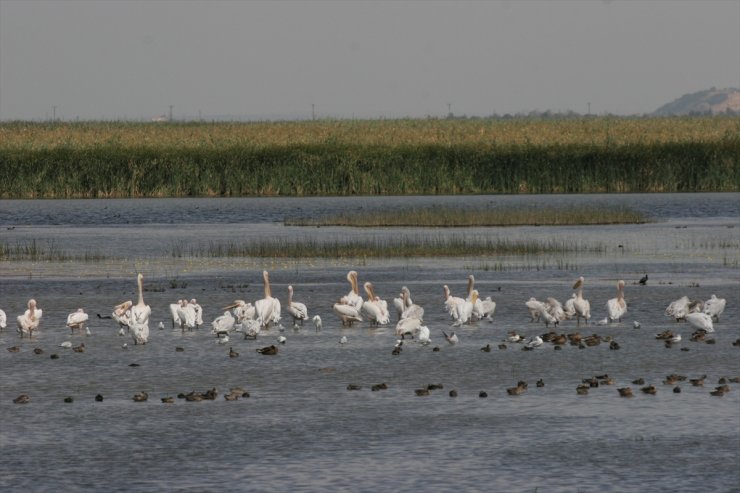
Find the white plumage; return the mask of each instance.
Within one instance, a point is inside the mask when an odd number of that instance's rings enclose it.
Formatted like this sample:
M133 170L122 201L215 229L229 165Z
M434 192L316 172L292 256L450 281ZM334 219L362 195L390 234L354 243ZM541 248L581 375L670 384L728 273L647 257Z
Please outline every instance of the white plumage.
M390 321L390 317L387 308L387 303L383 302L380 298L376 296L372 283L367 282L363 285L367 295L367 299L362 306L362 310L367 317L371 324L382 325L387 325Z
M312 320L315 327L316 331L318 331L322 330L322 320L320 316L319 315L315 315Z
M333 305L333 310L342 321L342 325L351 327L354 321L360 322L363 320L358 310L354 306L350 304L346 296L343 296L338 302Z
M42 310L37 307L36 299L30 299L28 302L28 308L24 313L24 314L17 317L18 330L22 337L27 334L31 338L34 331L38 330L39 325L42 314Z
M288 295L287 310L294 320L294 325L297 325L299 321L302 326L303 322L309 318L307 308L305 304L298 302L293 301L293 289L292 285L288 285Z
M131 316L129 325L135 344L147 344L149 335L149 328L148 324L151 313L151 308L145 304L143 297L143 276L140 272L137 276L137 280L139 297L136 305L132 306L130 310Z
M606 306L609 319L613 322L616 321L621 321L621 319L627 311L627 305L624 296L624 289L625 283L623 280L619 280L617 286L617 297L608 300Z
M690 325L696 329L701 329L707 332L714 332L713 324L711 316L702 312L688 313L685 318Z
M68 315L66 324L71 330L78 329L82 329L85 325L89 317L87 313L85 313L83 309L81 308L73 312Z
M672 317L677 321L685 319L689 312L689 305L690 299L686 296L684 296L674 301L669 304L665 311L665 316Z
M264 290L265 298L256 301L255 304L256 316L262 327L268 327L271 323L278 324L281 318L281 306L278 299L272 297L268 271L263 271Z
M573 307L575 311L575 315L577 319L577 325L580 325L580 319L583 318L586 324L591 317L590 310L590 302L583 298L583 292L584 278L582 275L576 282L573 287L573 289L577 289L576 293L576 297L573 303Z
M712 294L709 300L704 303L704 313L708 314L714 321L719 322L719 317L723 312L725 308L726 304L726 300L723 298L719 298L714 294ZM1 322L2 315L0 315L0 326Z
M234 330L234 326L236 321L231 312L227 310L224 314L218 317L212 321L212 333L216 335L216 337L220 337L221 335L225 335Z

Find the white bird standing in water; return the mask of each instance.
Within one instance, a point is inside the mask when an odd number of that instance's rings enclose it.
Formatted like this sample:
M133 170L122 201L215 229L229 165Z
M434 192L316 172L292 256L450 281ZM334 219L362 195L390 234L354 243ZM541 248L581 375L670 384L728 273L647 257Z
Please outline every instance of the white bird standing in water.
M300 325L303 325L303 322L309 318L307 308L305 304L298 302L293 301L293 289L292 285L288 285L288 295L287 310L294 320L294 326L297 326L300 320Z
M390 317L386 307L380 299L376 295L374 291L374 287L371 282L367 282L363 285L367 295L367 300L363 303L362 308L371 324L382 325L387 325L390 321Z
M0 330L4 330L7 326L7 317L5 312L1 309L0 310Z
M236 319L236 324L242 324L248 320L252 320L256 319L256 308L252 304L247 302L243 300L235 300L234 303L224 308L232 311L233 314Z
M222 315L213 320L212 325L212 333L219 337L222 335L226 335L230 332L234 330L235 318L228 309Z
M415 305L411 299L409 287L403 286L401 292L401 297L403 304L404 308L400 315L400 319L412 318L416 318L423 321L424 309L420 306L416 304Z
M351 288L350 292L346 296L346 304L350 305L356 310L358 314L361 312L363 303L364 303L363 298L359 295L358 273L353 270L348 272L347 279L351 283Z
M80 308L74 312L73 312L68 315L66 324L72 332L75 329L83 329L89 317L88 314L84 312L83 308Z
M607 310L609 318L612 322L617 321L621 322L621 319L627 311L627 305L624 296L624 291L625 283L623 280L619 280L617 286L617 297L607 300Z
M119 323L119 328L123 329L125 326L127 330L130 330L131 316L130 310L133 305L133 301L129 300L115 306L113 311L111 315L113 319Z
M143 276L140 272L137 276L138 292L139 295L137 304L131 307L131 319L130 326L135 344L145 344L148 342L149 332L149 328L148 324L151 313L151 308L144 302L143 293Z
M257 319L262 327L268 327L270 323L278 324L281 318L281 306L278 299L272 297L271 288L269 278L269 273L265 270L263 272L264 290L265 298L255 301L255 307Z
M314 325L317 332L322 330L322 320L320 316L319 315L315 315L312 320Z
M690 325L696 329L701 329L707 332L714 332L713 324L711 316L702 312L688 313L685 318Z
M719 322L719 317L723 312L725 308L726 304L726 300L723 298L719 298L714 294L712 294L709 300L704 303L704 313L708 314L714 321ZM0 326L2 316L0 313Z
M351 327L354 321L360 322L363 320L358 310L351 304L346 296L342 296L333 306L333 310L342 321L342 325Z
M427 345L431 343L430 335L430 331L428 327L426 326L420 326L418 330L418 335L417 340L420 344L425 345Z
M577 326L580 325L580 319L583 318L586 324L591 317L589 301L583 298L583 293L584 277L581 275L572 288L576 290L576 297L573 303L573 305L577 319Z
M452 296L449 287L446 285L443 286L444 296L444 301L445 309L453 320L457 321L458 310L458 306L464 303L466 301L459 297Z
M28 302L28 308L24 313L24 314L17 317L18 330L23 338L24 334L28 334L29 338L32 337L34 331L38 330L40 320L42 316L42 310L37 307L36 299L30 299Z

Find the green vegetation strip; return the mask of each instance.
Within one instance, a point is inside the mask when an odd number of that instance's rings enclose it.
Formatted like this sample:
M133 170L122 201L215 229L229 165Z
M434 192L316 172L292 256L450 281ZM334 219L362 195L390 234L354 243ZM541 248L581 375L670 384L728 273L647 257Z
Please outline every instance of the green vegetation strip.
M119 197L381 195L430 194L641 192L740 192L740 118L717 117L713 118L591 119L572 121L447 121L303 122L264 124L54 124L0 123L0 198L96 198Z
M433 207L394 211L386 210L341 214L327 217L309 218L286 218L284 222L285 226L340 226L363 227L477 227L500 226L544 226L626 224L640 224L648 222L646 216L639 212L626 208L619 207L609 208L601 207L571 208L500 208L483 210L454 207Z
M48 242L45 246L34 240L24 242L18 242L14 244L6 243L0 243L0 261L77 261L92 262L105 260L109 257L99 253L88 252L78 255L72 255L59 248L54 242Z
M548 240L544 241L495 239L480 237L405 236L397 238L376 238L349 240L335 239L324 240L306 239L301 240L289 239L270 239L241 242L234 241L222 242L212 242L205 246L194 246L187 244L173 245L170 250L172 257L207 257L212 258L231 257L294 258L367 258L483 256L560 254L565 253L587 253L602 254L607 252L606 245L571 241Z

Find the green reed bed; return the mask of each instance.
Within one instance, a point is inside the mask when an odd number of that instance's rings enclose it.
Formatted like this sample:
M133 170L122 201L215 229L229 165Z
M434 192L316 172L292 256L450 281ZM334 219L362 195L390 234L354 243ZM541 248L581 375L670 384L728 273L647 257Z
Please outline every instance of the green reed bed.
M528 207L484 209L469 209L458 207L429 207L404 210L384 210L347 213L326 217L310 217L286 218L283 223L287 226L339 226L362 227L478 227L501 226L543 226L626 224L642 224L649 221L644 214L625 207L549 208Z
M70 254L61 249L52 241L42 244L33 239L29 241L12 243L0 243L0 261L73 261L94 262L107 259L108 257L102 254L93 252L86 252L83 254Z
M740 191L740 118L623 120L610 118L576 121L454 121L294 122L251 124L48 124L0 123L0 198L147 197L211 196L277 196L532 193L649 192Z
M549 240L512 240L477 237L406 236L398 238L334 239L321 240L311 239L267 239L240 241L212 242L204 246L183 244L171 245L170 254L174 257L205 257L209 258L230 257L287 258L346 258L451 257L478 256L564 254L586 253L599 254L607 253L606 245L571 241Z

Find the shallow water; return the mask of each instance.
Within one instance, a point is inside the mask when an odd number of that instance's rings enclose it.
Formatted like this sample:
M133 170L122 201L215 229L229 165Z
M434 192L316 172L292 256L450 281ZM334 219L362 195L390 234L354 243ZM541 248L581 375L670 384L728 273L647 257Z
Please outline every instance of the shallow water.
M657 223L637 226L573 228L486 228L473 234L538 238L579 236L610 245L605 255L573 254L556 258L335 260L290 262L253 259L179 259L166 256L171 241L202 241L216 234L227 240L263 234L297 234L274 223L299 206L313 215L353 206L371 207L461 200L457 198L197 199L126 201L0 201L0 241L49 238L66 249L103 250L122 260L56 263L8 262L0 264L0 306L12 321L0 335L0 347L21 346L19 354L0 349L0 487L4 491L63 489L67 491L214 491L377 491L464 490L512 491L737 491L740 480L740 386L721 398L709 396L720 376L740 376L740 349L730 344L740 336L737 290L740 285L736 245L739 240L738 194L545 197L544 201L588 203L623 201L656 213ZM280 329L274 328L254 342L233 335L228 345L217 344L207 327L187 333L171 329L166 306L179 298L197 297L208 325L231 300L262 298L261 269L270 269L273 292L285 305L287 284L295 286L295 297L325 321L319 333L309 324L295 331L283 310L286 343L275 357L260 356L254 349L274 343ZM389 302L405 284L422 307L434 342L426 347L407 340L400 355L392 357L393 327L342 329L330 306L350 288L343 276L353 267ZM524 301L530 297L566 299L577 276L586 276L585 297L591 299L593 322L579 331L615 337L622 349L612 352L606 344L581 350L572 345L555 352L549 344L529 353L512 344L496 349L509 329L529 336L546 332L545 325L530 323ZM468 274L475 273L477 290L498 302L494 320L456 329L461 342L450 347L441 336L451 325L442 308L442 284L449 284L454 295L463 295ZM662 316L666 305L681 296L705 300L714 292L729 304L716 328L714 345L687 341L692 329ZM116 323L95 316L109 314L113 305L136 296L135 269L145 273L145 300L153 309L150 343L135 347L129 337L118 337ZM31 296L44 311L39 334L31 341L17 337L13 322ZM622 323L598 326L618 278L625 278L628 313ZM91 336L72 334L64 326L67 314L81 305L91 316ZM218 388L216 401L160 403L162 396ZM618 383L593 389L584 397L575 394L581 379L607 372ZM704 388L682 382L680 395L661 381L674 371L692 378L707 374ZM684 340L668 350L653 335L669 327ZM482 196L462 199L497 205L541 199ZM630 381L640 376L659 388L656 396L643 395ZM228 403L222 395L235 385L246 388L252 397ZM342 229L302 234L399 234L392 230L354 231ZM520 379L530 383L526 394L511 398L505 392ZM445 385L427 397L416 397L413 390L432 382ZM65 340L86 345L84 354L58 347ZM635 398L619 398L616 387L632 386ZM149 402L137 403L130 398L141 390L149 392ZM21 392L32 396L29 405L12 404ZM558 332L575 332L576 322L565 321ZM647 287L634 284L646 271L651 275ZM382 381L390 388L373 393L369 387ZM349 382L363 386L358 392L345 390ZM241 354L229 359L229 346ZM490 354L479 350L490 342Z

